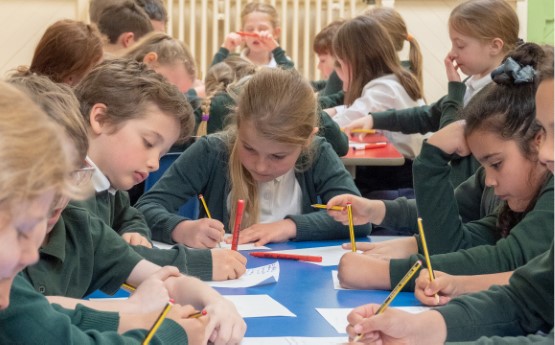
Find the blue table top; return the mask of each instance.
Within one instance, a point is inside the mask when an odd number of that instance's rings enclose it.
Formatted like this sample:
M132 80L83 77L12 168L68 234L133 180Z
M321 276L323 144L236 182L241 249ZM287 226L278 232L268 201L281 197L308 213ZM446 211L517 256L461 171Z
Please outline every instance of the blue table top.
M246 288L215 288L224 295L267 294L293 312L298 317L278 317L246 318L247 328L246 337L281 336L309 336L313 337L342 336L317 312L315 308L351 308L368 303L382 303L389 294L389 291L373 290L334 290L331 271L337 270L337 266L324 267L306 262L290 260L279 260L280 266L280 274L279 281L275 284ZM311 242L291 242L266 245L273 250L283 250L338 245L347 241L313 241ZM390 306L420 306L413 293L399 293ZM248 259L247 268L262 266L273 262L277 259L256 258L249 255L247 250L242 252Z

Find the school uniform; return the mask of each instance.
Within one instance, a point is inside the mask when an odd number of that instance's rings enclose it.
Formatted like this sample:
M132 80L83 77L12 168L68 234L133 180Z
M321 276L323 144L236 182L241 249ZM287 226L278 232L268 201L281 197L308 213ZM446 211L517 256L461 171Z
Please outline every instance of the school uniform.
M143 195L137 204L137 208L144 214L148 224L152 230L154 239L173 244L171 234L178 223L187 219L177 214L178 208L189 199L203 193L213 218L221 220L226 230L230 231L228 203L228 194L230 190L230 183L228 176L229 149L227 140L221 135L209 135L198 140L177 159L153 188ZM296 224L297 234L294 240L319 240L347 238L348 234L344 225L334 221L325 211L313 209L310 205L316 203L325 203L334 196L346 193L360 195L351 177L329 144L323 138L315 137L313 143L315 151L313 164L302 172L294 172L295 179L300 191L300 198L298 202L300 212L285 216ZM368 224L355 227L355 232L359 237L369 234L370 226ZM205 216L203 209L201 217Z
M95 168L92 177L92 182L96 192L94 196L84 201L72 201L69 203L84 208L101 219L119 234L122 235L129 232L136 232L149 239L151 238L151 233L142 216L138 210L130 205L130 201L127 192L117 190L111 187L110 183L107 177L99 170L91 159L87 157L87 162Z
M134 330L118 335L119 313L109 312L101 312L79 305L73 310L63 308L56 304L50 304L44 296L34 290L33 286L20 275L14 278L10 293L10 305L5 309L0 311L0 344L39 344L44 345L73 344L77 345L86 344L141 344L145 337L147 330ZM151 344L188 344L188 339L183 329L172 320L166 318L155 334Z
M235 102L231 96L226 92L220 92L211 99L210 108L210 117L207 126L207 133L210 134L218 132L224 129L226 124L230 123L229 118L231 115L231 109L235 104ZM319 111L320 120L319 123L320 130L317 134L323 137L331 144L333 149L339 156L343 156L347 154L349 149L349 144L348 139L344 132L341 131L339 127L331 118L328 114L322 111ZM195 110L195 116L199 118L202 116L202 110Z
M140 246L131 246L101 220L84 209L68 205L49 235L49 241L39 249L40 259L36 264L25 268L23 274L31 283L37 291L45 295L57 295L75 298L82 298L99 289L107 294L114 294L128 278L134 268L141 260L146 259L161 266L170 265L178 267L182 273L196 276L205 280L212 280L212 259L210 249L189 249L182 246L177 246L172 249L165 250Z
M553 319L554 301L553 297L554 275L553 267L554 259L553 252L554 248L551 242L550 249L516 270L511 277L508 285L502 286L495 286L486 291L465 295L450 301L447 305L436 308L441 314L445 321L447 328L447 344L469 344L471 343L453 343L457 341L477 341L472 344L553 344Z
M553 178L551 174L541 188L538 198L532 210L527 213L521 221L512 228L508 236L500 239L495 230L498 214L494 213L489 215L482 219L462 224L456 215L434 217L433 208L428 212L425 230L427 234L433 234L426 237L428 247L436 251L441 250L458 250L454 252L429 256L433 269L455 275L477 275L512 271L528 262L535 257L548 250L553 240L554 218L554 205ZM396 285L414 263L418 260L425 260L421 254L402 259L392 259L389 264L391 285ZM410 292L414 289L414 279L404 288ZM438 200L443 200L446 195L433 195ZM439 178L428 176L428 180L434 179L440 184ZM418 252L423 253L421 243L418 243ZM444 191L444 188L438 188L436 192ZM415 181L416 185L423 181Z
M287 56L285 52L282 48L278 46L271 52L272 56L270 62L266 66L271 68L280 67L287 69L294 68L294 63ZM214 56L212 61L211 66L223 61L232 53L226 48L220 47ZM246 58L246 50L244 50L239 55Z

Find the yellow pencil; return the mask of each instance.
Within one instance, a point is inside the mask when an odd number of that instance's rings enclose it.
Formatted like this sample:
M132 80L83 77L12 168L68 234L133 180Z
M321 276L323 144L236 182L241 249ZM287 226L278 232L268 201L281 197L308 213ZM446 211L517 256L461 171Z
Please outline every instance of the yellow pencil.
M212 219L211 214L209 210L205 200L202 194L198 194L200 195L198 196L201 201L201 202L206 213L208 218L211 219ZM220 247L221 249L221 245L218 241L218 247Z
M136 288L129 284L125 283L123 283L121 287L129 292L133 292L137 289Z
M356 246L354 230L353 218L352 211L352 204L349 202L346 207L347 207L348 218L349 222L349 231L352 249L352 253L357 251Z
M324 209L328 209L328 206L324 204L312 204L311 207L316 208ZM329 208L331 210L337 211L341 211L345 210L345 207L341 206L333 206Z
M192 314L187 317L187 318L191 319L192 318L201 318L199 317L207 315L207 311L205 310L201 310L203 311L199 311Z
M364 129L358 128L360 129L353 129L352 128L351 133L360 133L371 134L375 134L376 132L376 130L372 129Z
M152 327L147 334L145 338L141 344L144 345L148 345L151 340L158 329L164 320L166 316L170 310L173 304L173 300L170 300L166 305L156 320Z
M424 254L425 259L429 275L430 282L435 280L435 276L432 268L428 250L422 222L422 218L418 217L417 221L418 223L418 227ZM439 297L436 293L435 296L436 300L436 304L440 303L439 302Z
M407 283L414 275L418 271L422 264L423 263L419 260L417 260L405 275L391 292L378 309L374 315L377 315L385 311L385 310ZM365 335L361 333L356 336L353 341L357 342Z

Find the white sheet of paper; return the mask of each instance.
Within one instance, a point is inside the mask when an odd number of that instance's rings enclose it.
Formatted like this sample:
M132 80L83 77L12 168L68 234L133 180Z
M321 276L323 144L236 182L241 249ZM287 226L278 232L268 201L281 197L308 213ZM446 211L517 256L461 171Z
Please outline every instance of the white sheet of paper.
M234 304L242 318L253 317L269 317L276 316L297 317L284 306L268 295L263 294L261 295L225 295L223 296Z
M349 340L345 337L251 337L249 338L244 338L241 343L241 345L333 345L344 344Z
M313 262L305 261L308 263L314 264L322 266L331 266L338 265L340 260L341 256L349 251L342 248L339 246L329 246L327 247L319 247L299 249L289 250L276 251L272 251L272 253L281 253L301 255L307 255L322 256L322 262Z
M332 270L331 274L332 274L333 285L335 290L346 290L346 289L341 287L339 282L338 275L338 271L336 270Z
M348 324L347 315L351 312L352 308L315 308L333 328L334 327L337 332L341 334L346 334L346 328ZM430 309L429 307L417 306L412 306L410 307L390 307L397 309L405 311L411 313L419 313Z
M256 246L252 243L247 243L249 244L240 244L237 249L241 251L242 250L255 250L270 249L269 247L263 246ZM168 244L156 241L152 241L154 246L160 249L170 249L175 245L173 244ZM228 244L223 241L221 242L220 243L220 247L223 248L227 249L231 249L231 244Z
M249 269L239 278L234 280L220 281L212 281L206 283L213 287L238 288L242 288L276 283L279 279L280 271L279 261L275 261L274 263Z

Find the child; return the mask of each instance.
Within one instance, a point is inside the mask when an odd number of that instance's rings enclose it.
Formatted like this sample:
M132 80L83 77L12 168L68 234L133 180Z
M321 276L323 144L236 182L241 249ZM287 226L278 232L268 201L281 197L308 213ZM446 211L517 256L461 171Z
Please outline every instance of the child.
M401 66L394 47L389 35L378 21L368 16L360 16L346 22L338 31L334 39L334 49L337 59L339 77L343 80L343 87L345 91L345 105L326 110L340 126L344 127L356 119L365 117L370 112L391 109L402 109L423 104L421 86L413 75ZM419 152L424 137L419 134L406 134L385 131L384 135L393 143L406 159L404 166L400 167L373 167L362 174L358 174L357 184L363 193L379 190L388 190L412 187L412 161Z
M104 46L104 52L113 56L120 56L125 48L129 48L143 36L149 32L154 31L151 22L144 10L131 0L108 6L101 13L98 22L98 26L102 34L106 35L108 39Z
M318 59L318 63L317 67L319 70L323 80L311 82L315 89L321 95L326 96L338 92L342 90L342 83L335 72L335 56L333 50L333 38L339 28L345 21L343 20L335 20L327 25L315 36L313 44L313 50L316 54ZM332 84L334 85L328 85L328 83Z
M164 4L162 0L134 0L145 12L150 19L152 26L155 31L166 32L167 14ZM120 4L128 0L91 0L89 4L89 16L91 23L98 23L102 12L111 5Z
M154 238L170 243L177 242L193 247L213 247L220 241L224 231L234 222L236 201L243 198L246 202L241 234L239 238L240 243L254 242L258 245L289 240L314 240L346 237L347 233L342 225L335 223L326 213L315 210L310 205L330 198L347 190L351 193L358 194L350 176L337 156L323 139L314 136L318 129L315 94L309 84L296 72L278 69L262 69L254 75L241 92L235 113L236 124L220 134L207 136L200 139L182 154L153 188L143 195L137 204L153 231ZM180 205L199 194L203 194L214 219L190 220L175 214ZM368 234L369 227L365 225L356 229L357 236Z
M519 25L518 18L513 8L505 0L476 0L463 2L453 9L449 18L449 31L452 47L444 61L449 82L449 94L430 106L424 106L402 110L393 109L381 112L376 112L345 127L347 132L354 128L372 128L409 133L422 133L433 132L456 120L456 111L447 111L448 107L456 110L456 106L465 106L471 98L486 85L491 82L490 74L502 61L504 56L520 43L518 37ZM459 160L455 160L451 162L454 168L451 173L451 179L455 187L472 175L479 166L478 162L470 156ZM470 77L462 82L458 70Z
M431 255L433 269L461 275L489 274L510 271L525 264L532 258L547 250L553 238L553 177L537 159L538 138L541 134L540 127L533 119L534 109L533 97L535 90L532 65L526 63L521 65L508 57L504 65L492 75L497 83L489 85L469 103L462 113L467 122L456 122L435 133L424 145L422 152L414 163L415 182L420 215L425 220L426 238L431 253L448 253L441 255ZM481 219L464 224L460 221L449 181L449 157L453 154L466 155L470 153L469 148L483 165L486 174L485 181L504 202L495 212ZM354 285L387 288L396 284L408 269L409 262L415 262L415 257L378 262L367 256L372 263L362 266L373 271L373 276L359 279L354 276L361 276L361 258L345 257L340 264L340 276L347 286L356 280ZM509 274L476 277L478 289L484 289L493 284L506 284ZM535 66L543 58L542 49L536 45L536 54L525 55L520 62L533 61ZM423 252L414 237L412 241L412 253ZM518 73L526 78L515 82Z
M349 324L347 331L351 340L357 334L366 334L361 341L367 343L374 341L386 343L393 339L398 342L430 344L443 343L447 341L469 341L479 339L474 343L485 344L501 343L512 344L553 343L553 242L549 250L515 271L507 286L496 286L487 291L457 298L447 305L421 314L409 314L389 308L383 314L373 316L378 305L367 305L354 309L348 316ZM540 84L536 94L537 119L542 127L542 140L539 153L539 159L552 173L554 169L553 159L554 115L553 59L540 67Z
M43 296L35 292L21 275L16 275L18 271L37 261L37 250L43 241L50 207L56 197L60 200L72 196L83 196L82 186L75 185L78 172L69 173L73 167L82 162L77 162L77 154L58 138L67 138L60 134L60 127L54 126L32 101L6 83L0 83L1 94L0 101L0 130L2 138L0 152L3 164L3 175L1 179L2 219L6 220L0 231L2 245L0 267L0 320L0 343L27 343L58 344L62 338L68 344L119 342L139 343L144 337L146 331L128 331L139 328L147 329L152 325L159 311L129 318L126 314L102 313L80 306L73 311L50 305ZM78 148L87 141L73 140L75 132L85 133L83 125L76 121L76 116L64 117L65 113L57 111L66 107L75 107L78 103L66 97L68 89L61 93L56 92L56 85L46 77L30 76L38 84L42 83L49 92L40 96L43 100L52 98L56 100L43 102L42 106L54 116L57 122L73 123L65 132ZM186 329L200 329L200 338L204 338L202 323L186 321L180 313L192 313L194 308L177 306L156 334L156 341L187 341ZM151 285L149 292L165 293ZM56 105L56 101L70 101ZM126 333L119 336L117 332ZM194 338L189 337L190 344ZM177 321L179 325L168 319Z
M47 28L36 47L29 70L33 73L46 76L58 83L65 83L71 86L75 86L93 67L101 61L103 52L102 49L102 38L96 27L77 21L66 19L58 21Z
M294 64L286 55L284 50L280 47L277 40L281 31L279 24L277 11L272 5L258 2L250 2L246 4L241 13L242 27L242 32L252 35L241 35L235 32L229 33L221 47L213 58L212 65L222 61L241 44L245 44L246 48L241 52L241 56L245 57L258 66L293 68Z

